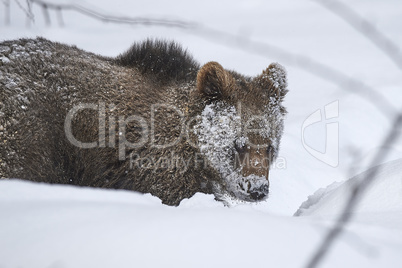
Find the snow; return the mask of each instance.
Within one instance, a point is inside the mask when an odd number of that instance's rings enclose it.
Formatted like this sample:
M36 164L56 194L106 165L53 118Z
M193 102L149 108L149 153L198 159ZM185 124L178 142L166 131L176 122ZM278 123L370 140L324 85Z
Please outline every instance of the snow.
M234 169L234 165L232 157L234 153L233 143L241 143L246 138L241 135L241 117L237 115L235 107L232 106L226 107L223 102L217 102L207 105L202 113L198 123L195 125L194 130L197 135L201 152L205 155L209 162L221 175L227 183L228 193L222 189L218 185L214 186L219 188L216 189L217 193L221 193L223 200L230 200L230 195L236 195L236 197L244 199L248 195L244 190L240 189L239 185L243 186L247 184L246 182L254 179L249 176L245 178L239 175L238 171ZM263 178L256 178L257 183L259 179L267 181ZM246 187L242 189L247 189L247 185Z
M371 219L377 222L381 222L387 213L393 217L393 225L402 227L402 159L398 159L374 168L378 168L378 178L372 183L354 211L358 218L370 215ZM312 195L308 197L308 200L303 203L295 215L300 216L312 216L319 217L323 219L335 218L342 210L348 197L351 193L353 186L364 181L370 171L369 170L350 179L344 183L333 183L324 189L320 189Z
M144 195L122 190L107 190L35 183L17 180L2 180L0 184L0 238L0 267L161 267L233 267L260 266L272 264L279 267L299 267L306 263L308 257L318 243L321 236L330 225L327 221L311 217L289 217L255 210L247 204L237 206L229 209L220 202L216 202L212 195L197 194L191 199L183 200L179 207L170 207L162 205L158 199L148 194ZM369 222L377 217L375 215L362 222L355 222L349 227L328 258L325 267L352 267L357 264L366 267L396 267L402 260L400 253L402 247L400 222L391 228L387 225ZM402 203L399 203L398 211L393 219L401 216ZM384 216L393 216L390 214L379 212ZM391 171L386 174L397 176ZM382 191L383 196L388 194Z
M286 89L288 85L287 86L286 73L285 68L278 63L274 63L269 66L269 72L270 70L269 77L269 78L272 82L275 88L280 89Z
M1 58L0 56L0 60L4 63L9 63L10 61L10 59L4 56L2 56Z
M401 108L401 71L380 50L338 17L314 1L208 1L195 2L146 0L132 2L123 0L105 1L72 1L106 14L136 17L166 18L186 20L246 38L235 42L193 30L181 30L173 28L134 26L101 22L71 11L63 11L64 28L58 25L56 12L50 11L51 25L46 27L40 6L33 5L35 23L28 27L24 12L12 1L9 27L0 17L0 40L40 36L107 56L116 56L128 49L132 43L150 37L173 39L185 46L201 64L215 60L225 68L250 76L260 75L271 62L280 62L287 70L289 92L285 98L284 106L289 110L284 122L284 131L277 160L284 164L272 165L270 173L270 193L267 201L256 203L238 203L229 208L218 202L211 195L197 194L176 208L164 206L156 197L124 191L80 188L68 186L38 184L14 180L0 180L0 267L161 267L237 267L252 266L299 267L304 265L344 203L349 191L349 185L364 178L366 170L382 139L391 125L391 115L385 116L364 98L345 90L343 80L336 84L303 69L297 62L286 60L275 49L258 51L249 46L251 41L266 43L294 54L310 58L369 85L389 102L388 109ZM381 172L358 207L352 222L325 260L323 267L399 267L402 262L402 206L402 182L401 173L402 143L400 138L390 149L390 155L382 161ZM402 6L399 0L373 1L351 0L346 4L367 19L396 44L402 44ZM313 156L303 145L323 154L330 152L329 145L339 143L337 155L327 155L331 159L338 157L339 163L334 167ZM335 101L339 103L338 113L313 124L303 124L317 110L325 114L327 106ZM28 56L18 48L0 47L0 64L6 64L17 57ZM339 128L331 140L327 132L327 124L338 124ZM15 81L8 80L5 87L15 87ZM297 210L299 217L292 216Z

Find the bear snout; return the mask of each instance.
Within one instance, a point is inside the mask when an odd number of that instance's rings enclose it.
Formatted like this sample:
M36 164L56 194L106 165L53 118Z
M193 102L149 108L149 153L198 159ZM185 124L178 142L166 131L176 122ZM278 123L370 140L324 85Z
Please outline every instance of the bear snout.
M269 190L269 185L267 184L265 184L261 186L252 190L249 194L250 198L255 201L260 201L264 199L268 196Z

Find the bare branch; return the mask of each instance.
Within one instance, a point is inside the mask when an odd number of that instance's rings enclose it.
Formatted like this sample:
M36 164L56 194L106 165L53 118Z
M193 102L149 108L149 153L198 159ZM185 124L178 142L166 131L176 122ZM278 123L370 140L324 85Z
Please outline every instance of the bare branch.
M387 119L391 118L397 114L397 111L393 105L382 95L373 88L367 85L358 79L345 74L325 64L308 57L283 50L283 49L266 43L250 40L242 36L228 33L205 27L200 27L195 31L191 32L197 35L200 35L214 42L218 41L229 47L235 47L246 52L263 56L271 55L277 58L287 65L296 67L315 76L326 80L338 86L343 90L355 93L366 99L380 111Z
M42 4L41 7L42 5L42 10L45 20L46 25L49 26L51 25L50 14L49 16L48 8L47 4Z
M5 7L5 25L10 25L10 0L3 0L3 3Z
M231 47L236 46L237 48L247 52L263 56L272 55L276 57L284 63L301 69L313 75L324 79L338 86L342 89L351 92L358 93L361 97L365 98L388 118L394 116L397 111L390 102L374 89L360 81L333 68L308 57L288 52L282 49L269 44L250 40L244 36L232 34L207 27L197 23L179 20L157 19L153 19L137 17L121 17L103 14L76 4L56 4L41 0L31 0L32 2L50 9L60 10L72 10L104 22L108 22L132 25L157 26L178 28L182 30L187 30L191 33L214 42L220 42L227 46ZM50 20L49 16L45 14L47 23L50 24Z
M335 241L342 232L345 226L351 219L353 215L353 212L360 199L363 195L365 191L375 179L380 167L376 166L381 160L385 158L389 152L389 148L398 138L400 134L400 129L402 126L402 110L393 122L392 127L385 138L380 148L368 167L375 166L368 170L368 174L366 178L354 186L342 212L336 222L334 226L326 235L318 247L316 252L310 260L306 267L309 268L313 268L318 267L319 264L323 259Z
M33 24L35 20L34 19L34 15L32 11L32 4L31 0L26 0L27 8L27 12L29 15L28 17L32 20Z
M60 8L58 9L57 10L57 14L59 25L62 27L64 27L64 22L62 14L62 9Z
M30 20L33 24L34 22L34 16L31 10L30 2L28 0L27 3L27 7L28 9L25 8L19 1L20 0L15 0L15 1L21 10L25 13L28 20L27 24L29 24Z
M384 52L393 63L396 64L399 69L402 69L402 54L400 48L375 27L375 26L366 19L362 17L357 13L342 2L335 0L314 0L326 8L340 17L374 44L383 52Z
M379 31L367 20L361 17L355 12L344 4L335 0L315 0L339 16L367 38L389 57L399 69L402 69L402 56L399 48L395 44ZM367 177L354 186L344 208L332 229L330 229L313 255L306 267L310 268L314 268L318 266L336 240L342 232L346 224L351 220L353 211L369 185L375 180L379 166L369 169ZM399 129L402 124L402 110L393 123L392 128L389 132L368 168L376 165L384 159L389 152L389 147L395 142L399 135ZM386 105L383 102L380 106Z
M77 4L60 4L48 3L47 1L37 0L31 0L32 2L50 9L61 10L73 10L77 12L101 21L104 22L108 22L124 24L135 25L146 25L150 26L152 25L157 26L172 27L186 29L191 29L197 26L195 23L187 22L178 20L158 19L153 19L138 17L121 17L103 14L99 12L86 8Z

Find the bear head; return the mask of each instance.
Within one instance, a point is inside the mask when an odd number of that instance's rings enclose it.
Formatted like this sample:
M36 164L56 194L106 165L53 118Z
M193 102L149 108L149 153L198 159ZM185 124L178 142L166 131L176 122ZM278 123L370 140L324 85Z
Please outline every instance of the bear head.
M282 105L287 89L286 71L280 64L273 63L259 75L252 78L243 76L235 72L226 70L218 62L209 62L198 71L196 91L200 98L204 100L205 105L194 126L193 131L197 137L199 150L204 155L208 162L219 174L222 179L218 182L214 183L213 190L218 199L234 198L246 201L257 201L265 199L268 195L269 189L269 168L278 155L280 141L283 131L283 122L286 110Z

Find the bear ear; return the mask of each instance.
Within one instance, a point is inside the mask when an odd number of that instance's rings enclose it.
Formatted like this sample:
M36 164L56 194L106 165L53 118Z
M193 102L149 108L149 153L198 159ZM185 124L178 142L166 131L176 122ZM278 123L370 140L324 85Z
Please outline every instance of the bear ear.
M288 91L287 86L287 76L285 68L281 65L277 63L271 63L268 68L263 71L261 75L257 77L258 83L269 91L269 95L277 98L282 101Z
M232 90L233 86L231 86L233 80L228 72L224 70L224 69L219 63L215 62L208 62L200 69L197 75L197 88L198 92L207 97L213 99L221 99L222 97L230 95L230 91Z

